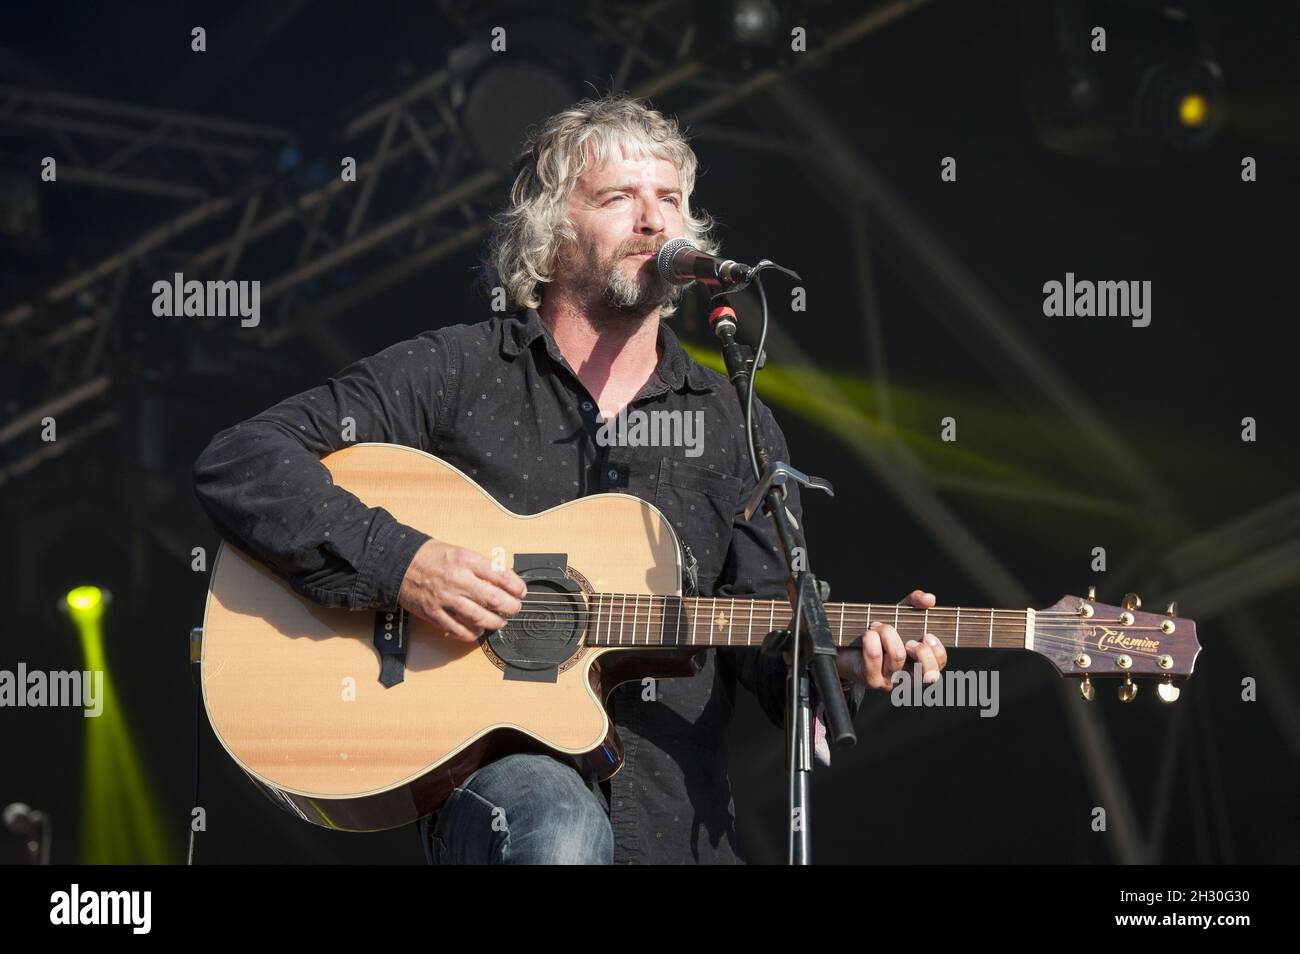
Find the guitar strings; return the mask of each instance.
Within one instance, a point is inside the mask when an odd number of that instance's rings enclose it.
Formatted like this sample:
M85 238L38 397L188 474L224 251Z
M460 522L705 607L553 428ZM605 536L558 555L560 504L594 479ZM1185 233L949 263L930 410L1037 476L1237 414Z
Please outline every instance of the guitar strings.
M703 609L711 614L719 608L719 600L734 607L737 601L747 601L749 597L682 597L653 595L647 598L666 602L641 607L635 596L630 606L619 596L606 597L595 601L581 603L579 611L591 614L617 613L625 617L629 611L639 615L644 612L669 612L675 605L679 615L692 612L698 616ZM1030 610L938 607L927 609L899 606L894 618L899 622L931 617L938 622L960 624L962 612L968 615L972 625L985 625L991 615L995 623L1009 623L1022 626L1028 621ZM1159 630L1159 625L1125 624L1121 619L1094 615L1086 617L1070 611L1044 611L1034 610L1034 621L1101 623L1115 623L1128 629L1141 630ZM859 623L863 620L890 622L888 610L896 608L890 605L848 606L839 614L830 603L826 618L841 618ZM526 597L522 602L524 607L560 606L573 607L577 598ZM761 619L761 613L752 613L752 620ZM733 619L743 615L742 611L731 614ZM526 615L526 610L522 610L514 618ZM783 606L779 612L789 612Z
M603 601L592 610L587 608L588 604L577 607L574 600L557 594L554 598L525 598L524 604L564 605L570 607L570 615L575 618L582 616L593 617L596 642L588 642L587 645L609 647L642 645L648 648L665 648L698 646L705 647L722 645L715 642L693 643L690 636L685 642L651 642L648 635L645 643L613 641L613 600L620 598L614 595L609 602L610 615L602 619L599 612L606 608ZM968 610L968 612L993 612L989 637L1010 640L1013 645L991 646L987 648L1016 648L1014 644L1018 642L1023 646L1024 626L1028 616L1027 611L1015 610ZM634 605L634 628L641 627L666 633L668 626L684 618L680 610L675 618L666 615L667 603L657 609L652 603L646 609L645 619L640 619L640 605ZM1042 644L1080 649L1089 644L1083 636L1064 636L1045 633L1035 633L1033 639L1035 645ZM1123 625L1120 620L1103 617L1081 617L1077 613L1061 612L1048 613L1036 611L1036 620L1046 617L1060 617L1062 622L1067 621L1094 625L1105 623ZM900 605L898 609L907 610L913 620L917 614L935 613L939 621L960 619L956 608L933 608L926 610ZM1153 651L1098 647L1093 651L1110 654L1122 651L1132 656L1157 658L1161 655ZM532 614L523 612L507 618L507 622L535 620L556 620L555 614ZM850 619L850 612L859 617L852 620L855 627L876 614L860 607L843 614L845 620ZM648 599L685 599L680 597L651 594L630 594L636 602L642 595ZM1125 631L1154 631L1160 627L1127 625ZM624 609L620 606L620 633L628 624ZM961 647L959 640L949 648L978 648L979 639L967 647ZM746 633L744 646L752 647L752 633ZM997 614L1022 618L1017 620L998 620ZM606 636L601 637L598 632L602 623L607 626ZM698 601L716 599L708 597L693 597ZM744 627L748 630L753 620L747 620ZM882 604L881 609L896 608ZM978 627L983 630L985 625L981 622ZM696 602L697 611L702 603ZM718 597L730 601L734 598ZM736 616L730 617L733 624ZM601 594L607 598L611 594ZM680 629L679 623L674 630ZM846 644L839 648L848 648Z
M524 607L551 606L574 607L574 612L598 615L616 612L625 619L629 608L637 617L643 612L665 614L672 608L667 600L696 600L692 608L697 617L707 600L714 604L706 608L710 615L718 608L716 600L724 600L734 606L736 600L747 600L747 597L669 597L641 594L649 599L666 600L660 606L653 603L641 608L635 598L630 608L617 596L601 598L597 601L578 604L576 598L526 597L522 602ZM932 616L936 622L960 624L961 612L966 612L973 625L984 626L990 615L994 624L1023 626L1028 622L1030 610L937 607L926 609L899 605L900 612L894 614L897 623L913 621L918 615L926 619ZM1080 622L1086 624L1114 623L1130 630L1157 630L1159 625L1126 624L1119 618L1096 616L1085 617L1071 611L1033 611L1035 621L1064 622ZM838 618L858 624L864 620L889 622L887 611L895 606L870 604L871 610L860 606L850 608L846 605ZM687 605L681 601L677 605L678 617L684 614ZM525 608L510 619L529 618ZM761 613L751 613L750 620L761 620ZM829 621L838 614L831 608L827 615ZM732 613L732 620L743 614ZM873 612L876 607L886 612Z
M714 603L724 601L729 603L761 600L765 598L744 595L711 597L664 594L626 594L604 592L595 594L540 594L526 596L522 602L536 604L568 604L584 596L588 597L585 606L597 601L603 606L619 601L621 605L629 600L635 605L639 605L639 599L686 602L690 601L699 606L706 602ZM1026 615L1032 611L1037 617L1056 616L1083 619L1093 618L1080 616L1077 611L971 607L952 607L938 606L927 609L904 604L846 604L830 603L827 608L843 605L848 612L869 613L868 607L887 611L896 609L910 613L955 613L963 612L981 614L991 612L1006 615Z
M625 602L615 605L620 596L579 605L574 598L524 598L522 606L553 606L572 607L575 614L599 615L616 612L625 620L628 609ZM734 607L735 601L749 598L670 597L646 595L649 600L658 599L666 601L658 606L652 602L644 608L634 599L631 609L634 615L666 614L671 608L668 600L695 600L693 607L696 617L705 608L704 600L714 603L707 608L710 615L718 608L716 600L725 600ZM1125 624L1121 619L1094 615L1087 617L1068 611L1033 611L1035 621L1076 622L1087 624L1114 623L1130 630L1156 630L1161 626ZM1022 626L1029 621L1029 610L969 608L965 610L974 625L982 626L990 616L993 624ZM915 620L918 615L927 620L932 615L936 622L960 624L962 608L936 607L927 610L908 606L899 606L895 616L896 623ZM887 612L880 613L859 606L851 608L846 604L838 618L858 624L865 620L888 622L888 610L896 608L882 604L879 608ZM510 619L530 618L525 609ZM682 616L687 604L679 601L677 615ZM751 613L750 620L761 620L761 614ZM832 607L827 620L837 615ZM743 614L732 613L732 620Z

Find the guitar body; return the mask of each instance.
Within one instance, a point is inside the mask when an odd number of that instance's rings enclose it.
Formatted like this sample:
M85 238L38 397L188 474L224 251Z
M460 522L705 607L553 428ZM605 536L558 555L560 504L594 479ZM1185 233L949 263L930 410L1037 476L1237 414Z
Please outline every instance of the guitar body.
M274 801L306 821L339 830L373 830L404 825L432 812L479 766L513 752L538 751L590 763L602 779L622 767L622 746L604 704L615 685L636 677L693 675L695 652L582 646L550 672L550 679L507 678L508 664L483 639L472 645L440 637L419 619L408 617L403 681L387 687L379 681L381 662L375 631L386 614L323 608L306 600L268 569L231 546L223 544L215 562L205 615L201 670L204 704L214 732L232 758ZM612 493L588 496L532 516L514 515L455 467L419 450L387 444L362 444L336 452L323 460L337 485L439 540L514 564L515 554L564 554L569 578L585 592L680 595L681 576L679 541L667 520L654 506L634 496Z

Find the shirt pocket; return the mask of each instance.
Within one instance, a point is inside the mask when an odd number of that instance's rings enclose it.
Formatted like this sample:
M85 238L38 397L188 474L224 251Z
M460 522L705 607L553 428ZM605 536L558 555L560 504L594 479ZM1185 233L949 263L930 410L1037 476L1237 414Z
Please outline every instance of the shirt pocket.
M742 483L739 477L671 458L663 458L660 464L654 503L669 520L680 541L688 546L698 563L698 575L701 592L710 592L721 572L724 557L730 544L734 514L739 506Z

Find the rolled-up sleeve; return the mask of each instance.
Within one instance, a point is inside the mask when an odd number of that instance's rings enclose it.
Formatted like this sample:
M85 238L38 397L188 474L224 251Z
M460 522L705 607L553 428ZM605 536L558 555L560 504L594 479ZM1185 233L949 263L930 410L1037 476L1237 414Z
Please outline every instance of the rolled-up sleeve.
M334 484L320 457L357 442L389 442L426 450L454 400L459 358L454 336L442 330L427 332L350 365L323 385L297 395L216 435L196 461L193 472L196 496L223 537L282 576L299 593L320 605L358 610L395 607L401 583L413 555L430 536L400 523L382 507L367 507L352 493Z
M747 465L744 484L733 521L732 540L716 590L716 595L730 597L751 596L755 598L788 601L787 583L788 571L773 521L766 513L756 512L751 520L745 520L744 505L757 483ZM779 656L764 655L759 649L732 649L718 650L722 665L732 668L739 683L754 694L763 710L775 725L784 726L786 683L785 664ZM790 462L786 439L770 410L755 396L755 418L772 459ZM786 507L795 518L797 539L803 544L803 518L799 485L787 482ZM855 716L865 696L865 686L854 686L844 691L851 713Z

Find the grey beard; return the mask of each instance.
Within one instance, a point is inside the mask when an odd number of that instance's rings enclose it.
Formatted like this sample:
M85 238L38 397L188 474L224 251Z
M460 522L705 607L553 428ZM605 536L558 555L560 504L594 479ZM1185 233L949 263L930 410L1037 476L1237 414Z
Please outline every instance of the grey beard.
M645 307L658 307L676 301L681 296L681 288L667 283L655 273L645 287L639 276L629 278L618 267L611 269L607 279L604 294L606 302L617 309L631 309Z

